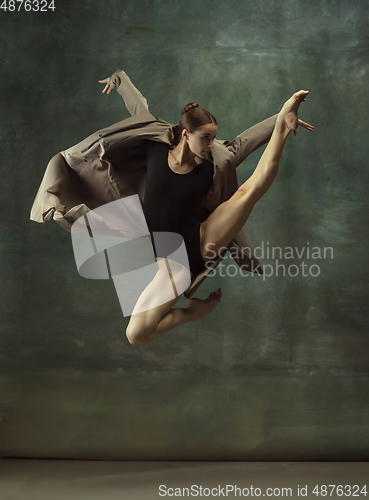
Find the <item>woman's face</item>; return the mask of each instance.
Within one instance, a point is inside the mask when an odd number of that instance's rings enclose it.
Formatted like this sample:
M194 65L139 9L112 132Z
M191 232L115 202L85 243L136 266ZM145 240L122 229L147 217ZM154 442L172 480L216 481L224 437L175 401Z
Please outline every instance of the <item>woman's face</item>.
M217 127L214 123L210 123L203 126L198 129L193 133L191 133L186 130L187 140L190 149L197 157L209 159L209 153L214 146L214 139L217 133Z

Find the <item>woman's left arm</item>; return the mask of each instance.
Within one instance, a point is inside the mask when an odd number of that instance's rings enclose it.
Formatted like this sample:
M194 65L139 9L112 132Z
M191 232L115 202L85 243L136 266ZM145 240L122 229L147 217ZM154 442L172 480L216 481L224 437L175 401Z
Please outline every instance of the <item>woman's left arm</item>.
M247 157L251 153L268 142L273 132L276 121L278 115L277 114L263 121L244 131L231 141L225 143L226 146L233 155L232 160L232 164L236 167L242 163Z
M242 163L250 153L251 153L268 142L273 132L278 114L277 114L259 123L239 134L236 138L229 142L224 143L230 152L233 153L232 160L232 164L236 167ZM303 121L298 118L298 125L309 130L313 130L314 127Z

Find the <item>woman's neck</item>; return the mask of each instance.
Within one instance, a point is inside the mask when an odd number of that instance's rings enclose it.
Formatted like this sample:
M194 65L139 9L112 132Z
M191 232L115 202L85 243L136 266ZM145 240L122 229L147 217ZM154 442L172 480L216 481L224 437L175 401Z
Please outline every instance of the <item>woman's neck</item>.
M179 167L189 165L193 165L196 163L195 160L196 156L189 148L186 142L182 139L181 140L174 150L171 150L172 157L173 156L174 156L176 163Z

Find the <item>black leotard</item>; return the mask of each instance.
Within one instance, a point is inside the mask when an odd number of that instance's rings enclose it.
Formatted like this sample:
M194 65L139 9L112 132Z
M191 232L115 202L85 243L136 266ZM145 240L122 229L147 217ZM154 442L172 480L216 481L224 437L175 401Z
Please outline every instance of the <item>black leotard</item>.
M147 224L150 232L158 231L179 233L184 238L191 272L196 274L205 268L200 249L200 221L194 216L194 211L202 198L208 191L213 181L214 168L212 163L207 160L197 166L191 171L185 174L179 174L170 169L168 162L168 146L160 142L144 140L147 157L147 175L144 202L144 212Z

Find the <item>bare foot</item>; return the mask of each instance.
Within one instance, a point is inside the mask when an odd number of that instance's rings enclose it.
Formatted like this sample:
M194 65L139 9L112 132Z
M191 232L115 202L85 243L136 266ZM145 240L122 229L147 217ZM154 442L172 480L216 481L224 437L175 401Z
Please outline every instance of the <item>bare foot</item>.
M221 297L222 293L219 287L215 292L211 292L205 299L201 300L202 299L192 298L190 299L188 305L188 309L194 316L196 320L202 318L211 312L215 306L219 304Z
M290 99L286 101L281 110L278 116L278 121L283 124L289 131L293 131L295 136L297 136L297 129L299 122L297 115L297 111L301 102L306 101L306 97L309 93L309 91L301 90L295 93Z

